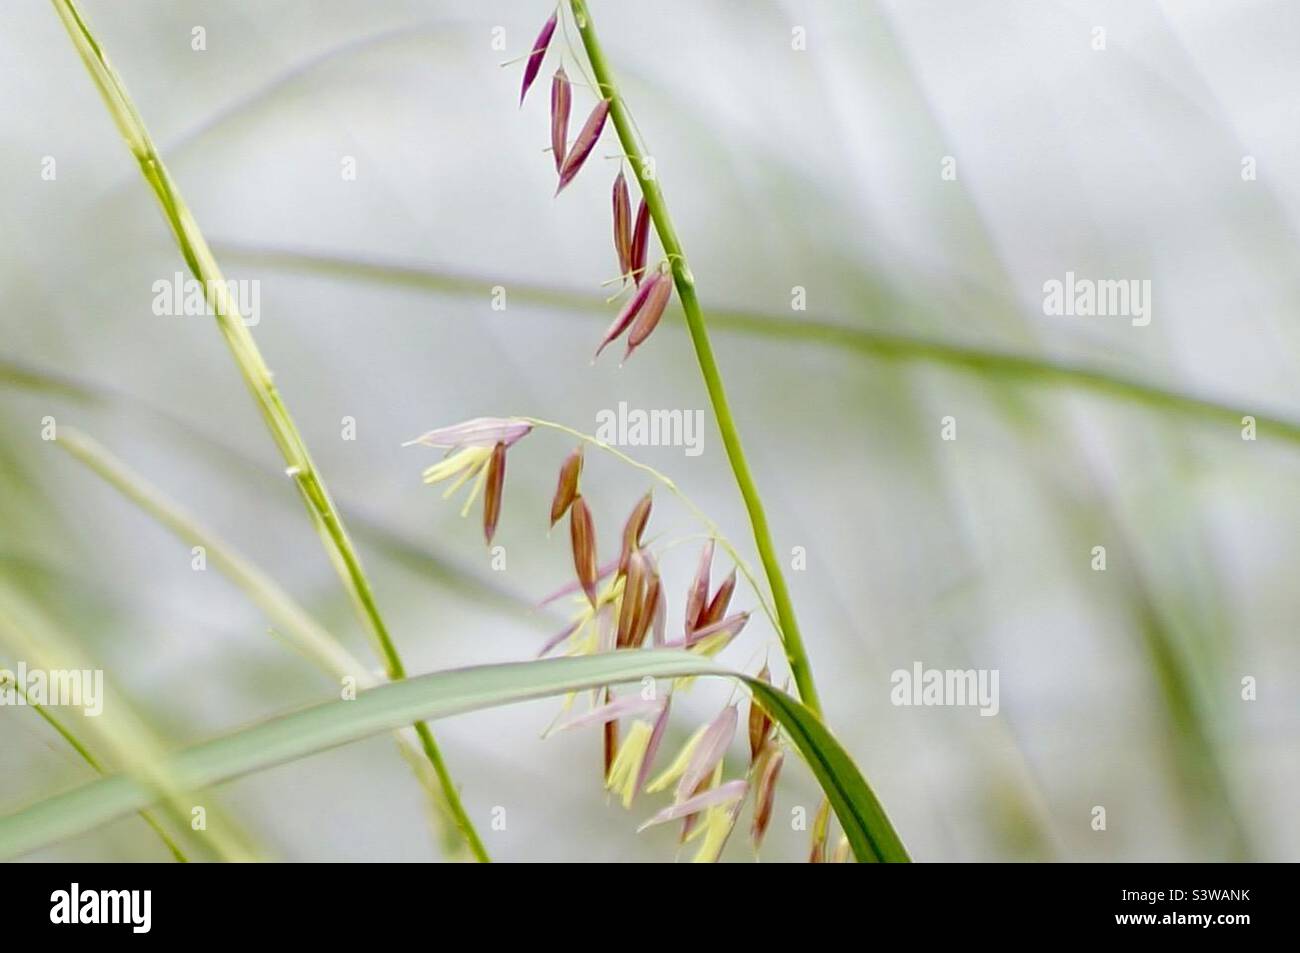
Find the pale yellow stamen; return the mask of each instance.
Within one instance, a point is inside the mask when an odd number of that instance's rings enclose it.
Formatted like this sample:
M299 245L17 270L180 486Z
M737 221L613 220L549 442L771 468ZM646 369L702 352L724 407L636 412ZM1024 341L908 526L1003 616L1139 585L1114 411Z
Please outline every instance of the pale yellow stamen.
M667 769L651 781L646 790L651 794L665 789L685 773L695 749L708 727L707 723L697 729L688 740L676 758Z
M629 809L636 793L636 784L653 732L653 726L649 723L638 719L633 724L626 738L620 747L612 764L606 780L606 789L620 794L623 807Z

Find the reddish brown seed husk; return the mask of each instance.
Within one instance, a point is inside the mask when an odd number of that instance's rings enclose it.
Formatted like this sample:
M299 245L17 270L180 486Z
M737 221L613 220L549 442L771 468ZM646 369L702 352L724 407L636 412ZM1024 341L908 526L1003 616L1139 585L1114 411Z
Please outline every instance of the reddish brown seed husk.
M604 760L604 776L607 781L617 752L618 742L618 720L612 720L604 724L603 738ZM604 701L608 705L614 701L614 695L611 689L605 688Z
M647 525L652 506L652 494L648 492L638 502L635 506L624 526L621 552L618 567L618 574L627 572L628 562L633 550L639 548L644 530Z
M503 442L499 442L495 446L488 465L484 502L483 523L486 544L491 545L497 526L500 514L505 473L506 447Z
M737 582L737 574L734 568L722 584L702 614L699 622L700 628L719 621L724 618Z
M653 331L661 319L671 294L673 284L672 280L667 274L659 273L646 283L651 289L629 332L627 349L624 358L625 362L636 348L640 346Z
M557 175L561 170L566 156L568 127L571 108L571 86L564 70L561 66L554 75L551 92L551 135L552 149Z
M580 476L583 464L583 450L581 446L570 453L560 468L557 486L550 512L550 523L552 527L562 518L578 495Z
M607 345L611 343L619 337L635 319L648 298L649 294L653 289L649 282L639 287L628 300L606 332L594 355L593 360L597 358Z
M643 646L652 624L656 622L656 614L660 609L660 597L662 589L660 578L657 574L652 573L645 587L640 610L637 617L631 638L630 647L639 648Z
M563 164L560 170L559 181L556 192L557 195L573 180L585 162L598 140L608 115L610 104L608 100L601 100L594 108L567 153Z
M647 255L650 218L648 207L643 196L639 204L632 239L629 257L629 269L632 273L636 284L640 285L644 274Z
M619 649L630 647L643 609L643 604L647 565L639 551L634 550L629 559L620 608L616 645Z
M534 43L526 64L521 87L520 100L520 105L538 74L553 34L557 24L557 16L553 13L543 26Z
M613 186L612 201L613 237L621 275L627 276L631 269L632 226L629 195L624 175L620 169Z
M598 573L594 521L584 499L579 494L570 507L570 520L571 544L576 576L593 608L597 605L597 587Z

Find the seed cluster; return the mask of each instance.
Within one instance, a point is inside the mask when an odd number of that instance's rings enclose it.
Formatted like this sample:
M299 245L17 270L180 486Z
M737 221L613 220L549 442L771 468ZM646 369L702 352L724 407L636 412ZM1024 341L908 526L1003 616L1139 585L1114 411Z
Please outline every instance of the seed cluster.
M674 693L690 690L692 678L674 679L661 697L655 684L618 696L609 685L592 691L589 709L571 715L578 695L570 695L551 732L600 725L603 737L604 787L630 809L638 794L672 791L672 802L645 821L640 829L680 820L680 842L700 841L694 860L710 862L719 859L751 790L755 794L750 837L757 851L772 820L776 786L784 759L783 741L771 717L751 698L747 715L749 762L744 777L724 780L724 759L740 725L740 703L731 703L693 733L666 768L651 777L666 730ZM645 537L654 504L649 492L637 501L623 524L618 556L601 563L594 517L581 489L585 456L580 445L562 461L549 511L551 528L567 516L574 579L542 602L542 606L568 596L574 600L574 616L564 628L546 641L538 654L584 655L672 646L710 658L723 650L746 628L749 611L729 612L738 581L735 567L714 589L712 582L715 540L705 542L685 597L680 633L669 636L669 603L657 559ZM623 288L633 290L597 346L595 355L627 333L626 359L658 326L674 287L666 261L646 269L651 215L643 195L633 217L628 182L620 167L611 192L613 242ZM500 517L507 450L533 430L530 422L507 418L478 418L426 433L410 442L447 449L446 457L423 473L428 484L455 478L445 496L474 480L462 511L465 515L484 486L484 535L490 545ZM574 90L562 65L550 84L551 148L558 180L557 195L572 182L594 149L610 113L611 100L599 99L572 143L567 136ZM558 22L554 14L541 29L527 58L520 94L521 105L538 76ZM815 840L812 860L822 860L820 843ZM757 677L771 681L766 665ZM823 834L828 818L818 817Z
M643 195L633 221L629 190L620 163L612 193L613 239L623 287L631 283L636 291L620 311L596 349L595 357L630 328L624 361L648 338L660 321L671 295L673 284L665 262L661 262L649 275L646 266L649 236L650 212ZM562 65L553 75L550 100L551 148L558 178L556 196L573 181L598 142L610 113L611 101L605 98L598 99L572 144L567 140L572 103L572 85ZM556 29L558 15L553 13L540 31L527 58L520 94L521 105L538 75Z

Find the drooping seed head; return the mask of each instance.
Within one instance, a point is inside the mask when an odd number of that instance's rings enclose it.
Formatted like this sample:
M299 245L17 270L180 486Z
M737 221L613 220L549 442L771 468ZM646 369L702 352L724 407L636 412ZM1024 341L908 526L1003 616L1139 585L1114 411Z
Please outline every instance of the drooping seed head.
M665 310L671 295L673 284L671 277L660 271L641 287L649 287L650 291L629 332L627 349L624 358L624 362L632 355L633 351L645 341L657 326Z
M529 89L537 77L557 24L557 16L554 12L544 24L533 44L532 49L528 57L524 72L519 100L521 105Z
M488 467L484 500L483 523L486 544L491 545L499 519L505 474L506 448L505 443L496 443Z
M550 523L552 527L562 518L578 495L580 476L583 464L583 450L581 445L572 452L566 458L560 469L557 486L550 512Z
M557 174L561 171L566 154L568 128L571 109L571 85L562 66L554 74L551 91L550 110L552 151Z
M632 225L629 193L621 168L613 184L612 197L612 218L614 243L619 265L620 274L626 276L631 270Z
M610 107L610 100L601 100L593 109L566 155L559 173L559 181L556 192L557 196L573 180L592 151L603 129Z
M648 207L643 196L639 204L634 227L629 255L629 264L628 269L632 273L635 283L640 285L644 274L647 256L650 218Z
M757 784L751 834L754 849L758 850L767 831L772 816L777 781L784 759L784 754L777 746L769 745L765 750L761 764L757 769Z
M571 544L576 576L593 608L598 604L596 586L598 574L594 521L583 497L579 494L570 507L570 520Z

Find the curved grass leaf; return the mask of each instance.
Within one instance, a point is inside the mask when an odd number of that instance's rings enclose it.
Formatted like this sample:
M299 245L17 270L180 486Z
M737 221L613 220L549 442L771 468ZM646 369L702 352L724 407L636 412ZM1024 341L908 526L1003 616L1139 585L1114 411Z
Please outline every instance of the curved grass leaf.
M278 717L167 757L162 767L177 784L193 789L214 785L412 723L528 700L651 677L715 676L743 679L785 731L809 764L835 810L859 861L908 861L907 854L876 798L844 749L805 706L779 690L683 651L657 650L479 666L443 671L383 685L361 693L352 701L333 701ZM42 801L0 819L0 857L9 858L86 831L128 813L148 807L155 797L150 788L126 776L113 776Z

